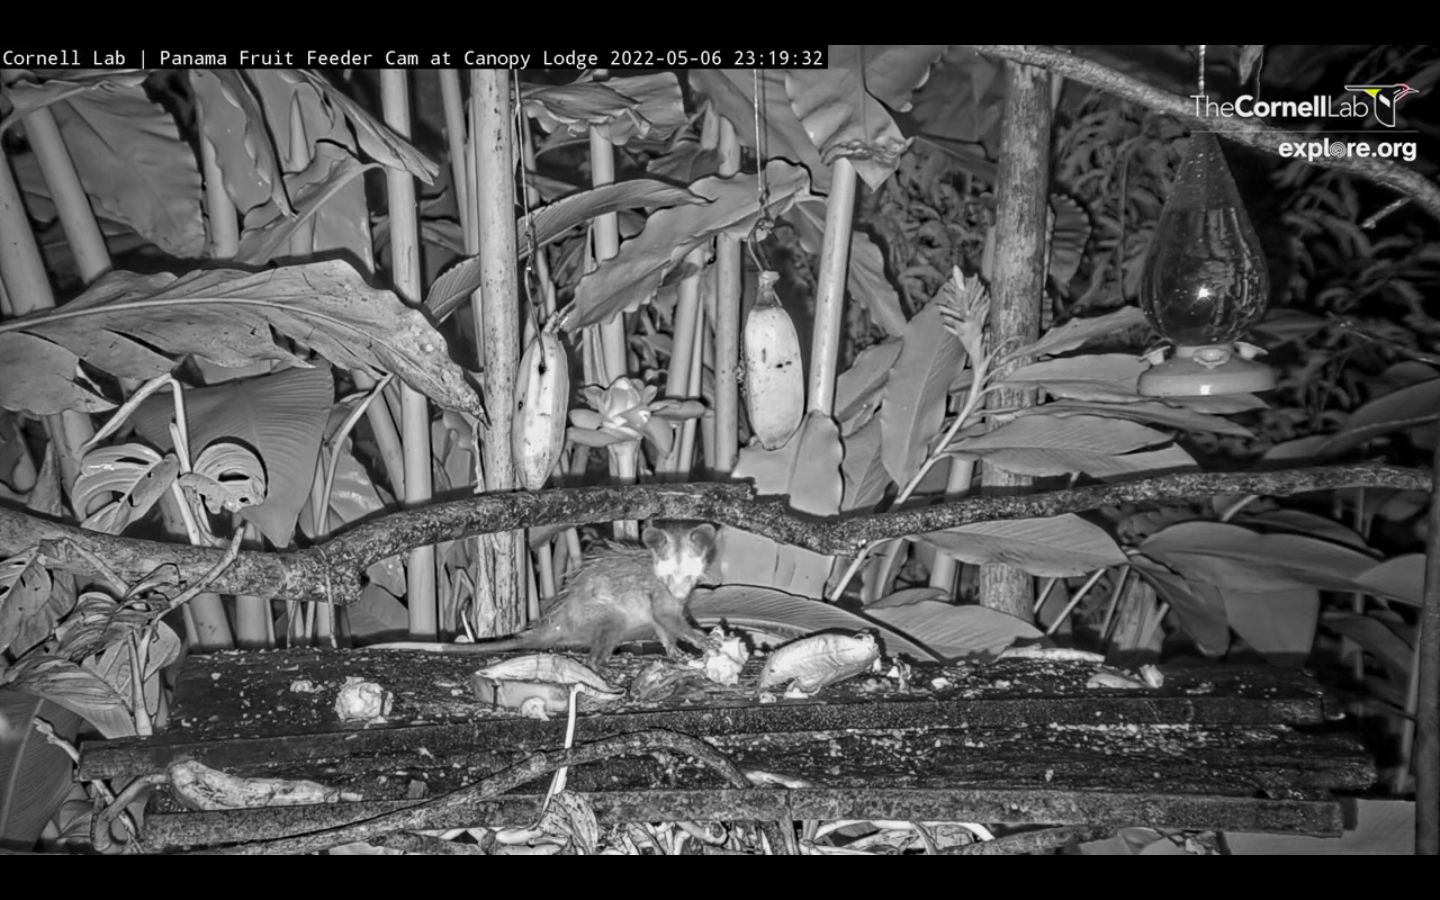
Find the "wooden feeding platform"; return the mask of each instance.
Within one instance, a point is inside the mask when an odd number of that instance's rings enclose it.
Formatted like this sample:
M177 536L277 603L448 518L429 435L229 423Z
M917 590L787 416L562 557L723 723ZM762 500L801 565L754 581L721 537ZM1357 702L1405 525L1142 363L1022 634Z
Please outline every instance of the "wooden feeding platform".
M1323 691L1303 672L1287 669L1224 667L1169 669L1159 689L1087 687L1098 668L1095 663L1023 659L912 669L908 684L876 674L836 684L810 699L758 698L754 688L762 659L752 659L733 688L694 678L664 700L581 705L575 743L661 729L701 739L745 771L778 775L762 786L739 788L693 758L672 752L615 757L570 768L568 789L585 794L601 822L877 819L1084 826L1099 829L1146 826L1176 829L1338 835L1345 825L1337 792L1365 790L1375 781L1374 765L1353 736L1334 730ZM191 656L183 670L168 731L149 738L86 743L79 778L124 778L161 773L172 760L188 757L235 775L312 780L347 792L351 802L210 812L185 811L161 788L151 801L143 836L152 851L269 840L341 826L437 798L512 766L535 752L564 746L566 717L542 721L482 703L471 690L470 675L492 658L386 651L296 650ZM527 825L537 820L549 775L502 796L450 806L426 827ZM394 705L383 724L342 723L334 707L338 689L355 676L393 691ZM613 685L623 686L656 658L620 654L602 672Z

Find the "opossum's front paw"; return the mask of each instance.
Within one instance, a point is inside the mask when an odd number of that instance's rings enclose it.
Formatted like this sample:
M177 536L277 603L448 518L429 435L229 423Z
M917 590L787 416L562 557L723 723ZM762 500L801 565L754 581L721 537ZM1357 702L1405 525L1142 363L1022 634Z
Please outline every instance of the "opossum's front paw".
M719 648L721 642L714 636L695 630L682 635L684 640L703 654L711 652Z

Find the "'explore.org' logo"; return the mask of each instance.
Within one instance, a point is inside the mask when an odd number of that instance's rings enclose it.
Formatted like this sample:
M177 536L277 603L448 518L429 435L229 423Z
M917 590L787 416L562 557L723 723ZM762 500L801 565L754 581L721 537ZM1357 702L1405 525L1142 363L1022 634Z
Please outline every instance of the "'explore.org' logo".
M1345 85L1345 91L1362 96L1336 98L1326 95L1316 95L1306 100L1265 101L1248 94L1226 102L1216 102L1205 94L1191 95L1197 117L1286 118L1319 119L1363 119L1373 115L1379 124L1392 128L1396 126L1398 100L1418 91L1405 84L1382 85Z
M1399 100L1412 93L1418 92L1405 84L1390 84L1388 85L1346 85L1345 89L1350 92L1368 94L1373 100L1373 113L1380 124L1392 128L1396 126L1396 109Z

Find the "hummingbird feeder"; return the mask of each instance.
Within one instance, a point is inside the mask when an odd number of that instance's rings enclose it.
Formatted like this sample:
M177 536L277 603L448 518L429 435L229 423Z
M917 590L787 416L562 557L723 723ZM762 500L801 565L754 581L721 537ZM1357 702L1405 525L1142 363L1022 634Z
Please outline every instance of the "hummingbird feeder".
M1266 313L1269 285L1265 257L1215 135L1196 131L1158 222L1144 265L1140 290L1141 309L1153 327L1171 344L1174 353L1166 360L1164 347L1146 354L1152 365L1139 379L1139 393L1151 396L1202 396L1266 391L1275 388L1274 372L1254 359L1262 350L1240 339Z

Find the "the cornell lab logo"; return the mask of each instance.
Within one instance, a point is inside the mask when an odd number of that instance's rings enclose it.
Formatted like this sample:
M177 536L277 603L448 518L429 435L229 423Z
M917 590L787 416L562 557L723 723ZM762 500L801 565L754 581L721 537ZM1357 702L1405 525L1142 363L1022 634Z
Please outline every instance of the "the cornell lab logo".
M1346 85L1345 89L1351 92L1368 94L1373 100L1372 108L1378 122L1387 127L1395 127L1397 119L1396 110L1399 100L1417 91L1405 84L1391 84L1389 85Z

